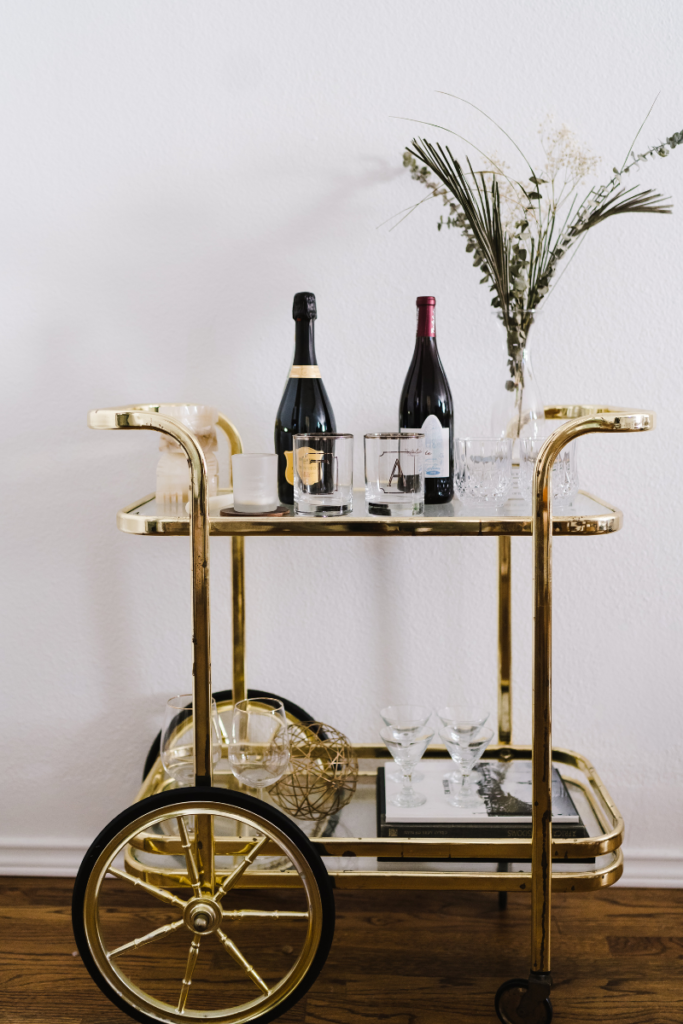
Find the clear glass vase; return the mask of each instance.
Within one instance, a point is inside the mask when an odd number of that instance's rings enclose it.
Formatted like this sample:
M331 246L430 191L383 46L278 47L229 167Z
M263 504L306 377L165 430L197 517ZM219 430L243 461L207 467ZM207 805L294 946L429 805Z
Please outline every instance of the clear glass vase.
M542 435L544 428L544 405L538 389L532 366L528 333L524 334L520 331L506 331L504 348L505 368L497 384L492 413L492 436L513 439L513 462L519 462L519 445L514 443L519 437L537 437Z

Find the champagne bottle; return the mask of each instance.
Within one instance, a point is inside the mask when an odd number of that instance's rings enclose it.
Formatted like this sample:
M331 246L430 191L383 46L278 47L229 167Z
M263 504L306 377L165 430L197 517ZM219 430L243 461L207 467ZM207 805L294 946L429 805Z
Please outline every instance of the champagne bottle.
M417 334L413 358L404 383L399 406L399 428L425 432L425 504L449 502L453 496L453 406L451 393L437 348L434 313L436 301L432 296L417 297Z
M318 368L315 350L314 326L317 315L315 295L308 292L295 294L292 315L295 321L295 349L293 363L277 414L275 425L275 451L278 456L278 489L280 502L293 505L293 435L299 433L323 433L336 431L335 418Z

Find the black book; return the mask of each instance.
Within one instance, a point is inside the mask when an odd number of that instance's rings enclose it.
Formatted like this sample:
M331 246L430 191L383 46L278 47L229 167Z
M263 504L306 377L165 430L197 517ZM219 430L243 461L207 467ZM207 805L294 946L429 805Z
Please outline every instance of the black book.
M380 766L377 776L377 833L379 837L464 839L471 838L532 838L531 776L531 761L481 761L473 773L472 785L476 787L481 799L479 808L462 810L451 805L448 799L453 782L448 773L450 762L434 760L420 762L420 769L426 777L415 786L429 798L423 807L404 809L389 805L387 811L385 770ZM553 767L553 838L586 838L589 834L557 769ZM398 784L391 783L390 795L398 790Z

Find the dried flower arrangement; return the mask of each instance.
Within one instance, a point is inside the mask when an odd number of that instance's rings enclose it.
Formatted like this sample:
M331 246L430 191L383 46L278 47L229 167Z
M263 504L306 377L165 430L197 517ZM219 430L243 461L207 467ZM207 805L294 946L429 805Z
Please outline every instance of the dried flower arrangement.
M435 145L422 138L412 140L402 159L412 178L430 190L427 199L441 198L448 211L445 220L442 214L436 227L457 228L465 238L467 252L473 253L473 262L494 295L491 303L505 327L507 340L508 376L504 387L514 394L515 421L511 432L518 437L523 423L524 355L528 334L535 312L549 293L560 261L596 225L619 213L671 213L673 207L658 191L625 185L623 179L649 158L664 157L683 141L683 132L678 132L639 154L633 149L645 122L641 126L621 167L615 167L608 183L592 187L581 197L580 184L595 171L598 160L580 146L573 132L546 119L539 130L546 161L543 169L537 172L514 140L488 114L474 107L497 126L521 154L530 172L525 182L512 177L503 159L487 154L455 132L445 129L478 151L485 165L476 171L468 157L464 168L447 146ZM426 199L407 210L406 216Z

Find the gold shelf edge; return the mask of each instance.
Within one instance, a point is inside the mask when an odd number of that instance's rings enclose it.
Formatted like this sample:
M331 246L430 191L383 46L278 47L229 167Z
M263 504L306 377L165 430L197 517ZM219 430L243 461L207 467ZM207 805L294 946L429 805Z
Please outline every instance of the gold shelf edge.
M328 872L337 889L395 890L408 889L445 891L450 890L525 892L531 894L532 871L516 872L481 871L457 872L388 870L384 871L340 870L333 869ZM552 872L552 892L570 892L589 891L607 887L615 883L623 873L623 853L617 849L608 865L590 870L571 872ZM247 870L236 885L238 889L301 888L301 882L297 872L291 871ZM189 887L188 875L181 870L171 872L141 864L126 850L125 865L128 873L151 884L172 888Z
M255 518L209 517L211 536L441 536L532 536L531 515L527 516L485 517L429 517L358 519L343 517L333 519L310 517L294 517L282 519ZM189 536L189 518L162 515L142 516L135 511L154 498L153 492L123 508L117 512L117 528L124 533L152 536ZM553 536L598 536L616 532L623 527L623 512L584 490L579 492L606 510L593 516L553 516Z

